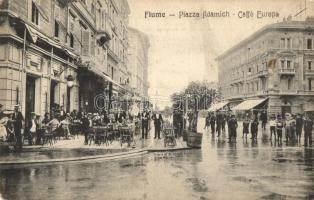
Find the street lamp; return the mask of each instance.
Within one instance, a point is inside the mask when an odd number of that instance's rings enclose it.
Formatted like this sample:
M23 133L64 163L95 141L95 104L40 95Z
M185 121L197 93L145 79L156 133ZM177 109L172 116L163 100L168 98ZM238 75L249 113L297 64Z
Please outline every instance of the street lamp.
M74 84L74 77L72 75L68 75L67 78L67 86L70 88L72 88Z

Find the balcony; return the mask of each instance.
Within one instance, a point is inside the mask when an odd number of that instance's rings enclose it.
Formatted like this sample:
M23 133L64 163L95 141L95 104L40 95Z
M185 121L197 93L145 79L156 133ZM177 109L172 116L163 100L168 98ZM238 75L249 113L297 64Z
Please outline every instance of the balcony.
M263 78L267 77L268 73L268 71L266 70L262 70L258 72L258 78Z
M297 90L293 89L290 90L286 89L282 89L281 91L280 89L280 94L283 95L297 95L298 94Z
M296 72L295 69L290 69L282 68L280 69L279 70L279 74L282 75L289 75L294 76Z
M305 75L310 76L314 75L314 69L306 69L305 71Z

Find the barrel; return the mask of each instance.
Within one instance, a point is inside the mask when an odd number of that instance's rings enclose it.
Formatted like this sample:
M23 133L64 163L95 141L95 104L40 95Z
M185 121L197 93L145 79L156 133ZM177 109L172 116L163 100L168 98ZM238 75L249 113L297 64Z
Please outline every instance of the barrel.
M193 148L201 148L202 142L202 133L192 132L188 131L187 138L187 146Z

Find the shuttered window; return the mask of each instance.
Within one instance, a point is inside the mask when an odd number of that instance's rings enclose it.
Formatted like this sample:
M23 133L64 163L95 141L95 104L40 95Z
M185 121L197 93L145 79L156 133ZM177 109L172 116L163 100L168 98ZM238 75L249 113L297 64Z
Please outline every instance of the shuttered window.
M82 52L81 52L83 56L89 56L90 48L90 34L88 30L82 30Z

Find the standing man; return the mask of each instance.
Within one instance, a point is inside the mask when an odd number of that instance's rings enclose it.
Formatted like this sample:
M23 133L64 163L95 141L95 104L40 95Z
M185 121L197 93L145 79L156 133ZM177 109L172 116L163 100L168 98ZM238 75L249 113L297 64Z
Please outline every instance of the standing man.
M215 130L215 126L216 118L214 114L212 114L210 119L211 131L211 132L214 137Z
M18 105L16 105L14 109L14 112L12 118L14 127L14 131L17 142L17 146L20 151L21 149L23 144L22 143L22 131L24 118L21 112L20 111L20 106Z
M147 139L148 137L148 128L149 114L145 108L142 114L141 113L142 125L142 139Z
M82 118L82 130L84 134L85 138L84 143L86 146L88 143L88 137L90 124L90 120L88 118L86 114L84 114L84 116Z
M265 130L266 130L267 116L267 115L266 111L263 111L260 116L260 120L262 121L262 129Z
M306 116L304 123L304 146L306 147L309 146L307 145L312 146L312 139L313 123L313 119L312 117Z
M207 130L210 126L210 120L211 116L209 111L208 114L205 119L205 125L204 129Z
M236 142L237 132L238 122L237 124L237 119L236 119L234 114L232 114L231 117L228 122L228 127L230 132L229 135L229 143L234 142Z
M155 140L158 136L158 139L161 139L160 135L161 127L162 129L163 120L162 115L158 112L153 116L155 131L155 136L154 138Z
M303 124L303 122L304 124L303 119L300 113L298 113L296 119L296 135L297 139L296 137L298 143L300 144L302 132Z
M257 142L258 126L258 119L256 115L254 113L253 116L253 120L251 124L251 130L252 140L253 142Z
M222 121L222 116L220 112L218 111L216 119L216 127L217 137L219 138L221 133Z

